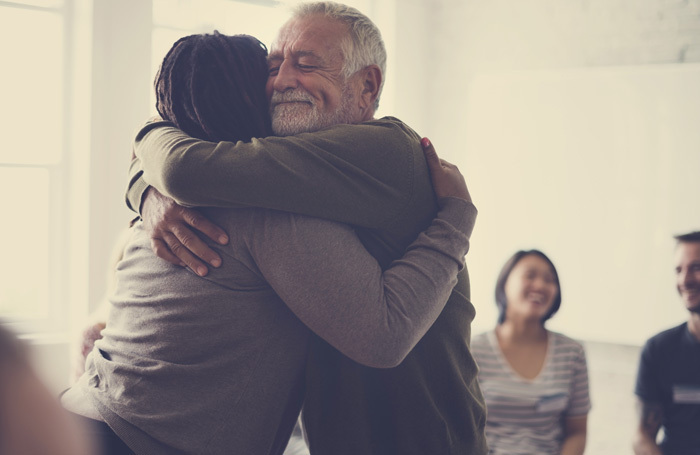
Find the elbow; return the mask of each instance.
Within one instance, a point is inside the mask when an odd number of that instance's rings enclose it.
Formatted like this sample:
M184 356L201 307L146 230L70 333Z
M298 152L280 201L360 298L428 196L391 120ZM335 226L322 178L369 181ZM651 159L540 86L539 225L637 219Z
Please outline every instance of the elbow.
M186 165L181 162L177 163L165 163L161 177L161 188L156 187L160 192L174 200L180 205L193 205L191 198L194 188L192 174L192 169L188 170Z
M365 366L383 369L394 368L401 364L411 351L415 344L403 342L397 342L397 340L375 340L369 343L367 348L348 356L357 362Z
M364 366L380 369L386 369L393 368L399 365L403 360L406 356L398 357L388 357L384 356L378 357L374 356L365 358L361 357L357 357L352 359Z
M375 360L373 365L367 365L374 368L387 369L396 367L401 364L408 354L408 352L402 354L387 356L383 356Z

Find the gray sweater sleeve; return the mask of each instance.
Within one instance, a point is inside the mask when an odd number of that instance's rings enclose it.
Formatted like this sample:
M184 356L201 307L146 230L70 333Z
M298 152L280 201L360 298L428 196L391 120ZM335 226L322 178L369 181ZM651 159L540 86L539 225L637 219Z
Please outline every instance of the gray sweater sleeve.
M329 221L274 211L260 211L263 219L257 220L255 233L249 240L250 253L260 272L281 298L304 324L344 354L357 362L374 367L392 367L398 365L422 337L441 312L457 280L457 272L462 269L476 215L476 209L470 202L453 198L444 198L437 218L409 247L403 257L395 261L383 272L375 260L363 247L351 227Z

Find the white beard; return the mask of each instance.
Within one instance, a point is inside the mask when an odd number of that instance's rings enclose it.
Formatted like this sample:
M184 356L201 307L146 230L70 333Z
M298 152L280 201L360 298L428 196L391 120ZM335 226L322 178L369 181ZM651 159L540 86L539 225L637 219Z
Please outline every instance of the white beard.
M305 132L313 132L337 124L357 123L352 111L353 94L347 85L342 89L340 105L331 113L321 113L314 99L303 88L291 89L284 92L274 92L271 99L271 107L272 129L274 134L280 136L294 135ZM298 101L300 102L277 104L282 101Z

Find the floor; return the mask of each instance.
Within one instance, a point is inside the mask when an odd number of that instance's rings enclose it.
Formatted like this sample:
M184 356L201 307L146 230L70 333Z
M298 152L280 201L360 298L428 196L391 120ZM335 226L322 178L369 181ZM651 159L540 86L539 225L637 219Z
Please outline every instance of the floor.
M617 455L632 454L631 443L637 419L635 407L634 387L640 347L593 342L585 342L591 392L592 408L589 418L586 454L595 455Z

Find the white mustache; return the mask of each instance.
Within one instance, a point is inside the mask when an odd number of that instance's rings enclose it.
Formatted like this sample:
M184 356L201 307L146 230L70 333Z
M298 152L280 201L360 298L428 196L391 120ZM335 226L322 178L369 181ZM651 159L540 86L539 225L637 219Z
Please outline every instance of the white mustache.
M307 102L313 104L313 98L307 93L301 90L296 89L294 90L289 90L282 92L273 92L271 99L271 106L275 106L277 104L288 102Z

